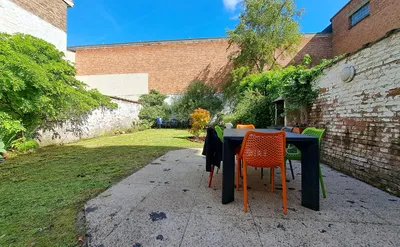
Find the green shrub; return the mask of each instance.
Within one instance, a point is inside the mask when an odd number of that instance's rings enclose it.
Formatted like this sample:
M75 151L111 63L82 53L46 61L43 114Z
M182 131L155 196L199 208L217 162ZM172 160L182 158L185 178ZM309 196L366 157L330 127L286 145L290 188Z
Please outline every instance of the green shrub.
M146 119L140 121L140 123L139 130L142 131L148 129L149 129L154 126L154 121L144 120Z
M79 121L81 118L94 109L104 107L111 108L115 108L116 104L112 103L109 98L101 94L96 90L87 90L85 84L75 78L76 70L69 62L64 59L64 54L57 50L55 46L41 39L29 35L21 34L9 35L11 34L0 33L0 107L2 114L7 114L11 120L18 121L24 127L19 129L18 133L26 131L28 136L33 136L38 128L45 127L50 127L54 124L67 120Z
M24 152L28 151L33 150L39 147L39 144L34 140L26 140L26 138L24 137L18 139L13 141L12 144L12 148L20 152Z
M196 80L190 83L187 89L183 95L179 98L175 99L172 105L172 110L179 120L186 121L191 113L198 108L201 108L209 111L211 116L213 117L223 109L223 102L221 98L217 93L215 88L200 81Z
M254 124L258 128L265 128L273 124L274 118L274 105L272 101L267 97L261 94L258 90L253 91L248 89L244 94L237 106L233 115L234 117L233 121L230 122L234 125L239 124Z
M150 128L156 124L156 118L160 118L165 119L169 116L169 108L168 104L164 101L167 97L166 95L162 94L156 90L152 89L149 94L143 95L139 98L139 101L143 106L139 113L140 125L144 128Z
M21 121L12 119L11 116L6 113L2 112L0 112L0 142L2 141L4 145L4 149L8 149L11 148L12 141L16 138L26 129L22 126Z
M281 96L285 99L285 113L292 112L296 109L304 109L307 105L312 104L314 100L318 97L318 89L313 84L316 78L321 75L324 68L335 60L324 60L318 65L312 68L307 67L311 62L310 56L305 56L303 65L289 66L283 69L266 71L262 73L252 74L245 77L236 85L237 95L236 94L237 103L233 113L233 118L232 123L251 123L256 125L256 127L266 127L270 125L274 125L275 115L275 105L274 100ZM307 114L300 114L300 118L306 118ZM307 119L297 119L300 121L307 121Z

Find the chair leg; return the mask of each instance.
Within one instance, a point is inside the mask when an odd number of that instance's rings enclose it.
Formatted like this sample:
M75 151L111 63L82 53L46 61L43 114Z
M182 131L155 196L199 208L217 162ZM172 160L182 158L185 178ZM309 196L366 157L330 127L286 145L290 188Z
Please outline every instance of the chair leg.
M326 198L326 193L323 179L322 174L321 167L319 164L319 178L321 185L322 192L323 194L323 198Z
M241 160L237 154L236 156L236 161L239 166L241 169L242 163L241 165ZM242 177L241 170L240 168L239 170L239 177Z
M263 168L261 168L261 179L263 179L264 173Z
M284 214L287 214L287 193L286 176L286 172L284 171L285 167L284 165L282 166L281 167L282 173L281 171L282 177L282 184L283 200L283 208Z
M274 167L272 167L270 172L271 172L270 176L271 188L271 192L274 192Z
M244 211L247 212L248 210L248 203L247 186L247 167L245 163L244 162L243 169L243 185L244 201Z
M239 189L239 184L240 178L239 180L240 176L240 170L241 170L239 161L237 161L236 168L236 191L240 190Z
M209 182L208 187L211 187L212 180L214 171L214 165L211 165L211 169L209 177Z
M217 169L216 173L218 174L220 169L218 166Z
M294 173L291 160L289 160L290 167L292 176L293 181L295 178Z

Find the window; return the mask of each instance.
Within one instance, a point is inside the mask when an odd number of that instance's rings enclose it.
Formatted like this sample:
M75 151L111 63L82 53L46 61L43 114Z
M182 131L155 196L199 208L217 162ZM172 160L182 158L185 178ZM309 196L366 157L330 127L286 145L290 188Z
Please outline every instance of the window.
M368 3L364 5L353 13L350 17L350 27L352 27L361 21L368 16L369 16L370 12L370 6L369 1Z

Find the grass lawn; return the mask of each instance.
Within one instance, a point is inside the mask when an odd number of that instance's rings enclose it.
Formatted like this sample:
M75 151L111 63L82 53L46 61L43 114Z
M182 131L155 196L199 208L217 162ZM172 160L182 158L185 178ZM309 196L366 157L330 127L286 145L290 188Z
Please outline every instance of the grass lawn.
M168 151L181 148L202 147L201 143L195 143L185 140L189 135L186 130L179 130L163 129L161 130L151 130L116 136L108 136L80 141L69 145L48 147L39 149L34 153L19 156L0 164L0 246L76 246L79 233L76 224L76 217L78 212L83 209L85 202L92 198L113 184L147 164Z

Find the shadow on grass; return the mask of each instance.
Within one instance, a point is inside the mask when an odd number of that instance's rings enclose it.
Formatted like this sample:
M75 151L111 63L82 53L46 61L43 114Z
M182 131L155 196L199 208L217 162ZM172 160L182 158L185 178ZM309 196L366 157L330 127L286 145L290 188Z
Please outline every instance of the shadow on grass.
M136 171L167 152L173 150L184 148L196 147L195 143L181 143L181 141L171 141L171 146L161 146L156 144L140 145L126 145L104 146L101 142L92 147L83 141L83 145L77 145L55 146L43 148L34 153L19 156L0 164L0 235L5 235L0 238L0 246L26 246L33 242L40 246L71 246L76 244L76 237L85 233L77 232L75 219L78 212L83 209L85 202L99 194L110 186ZM175 137L181 139L187 139L184 137Z

